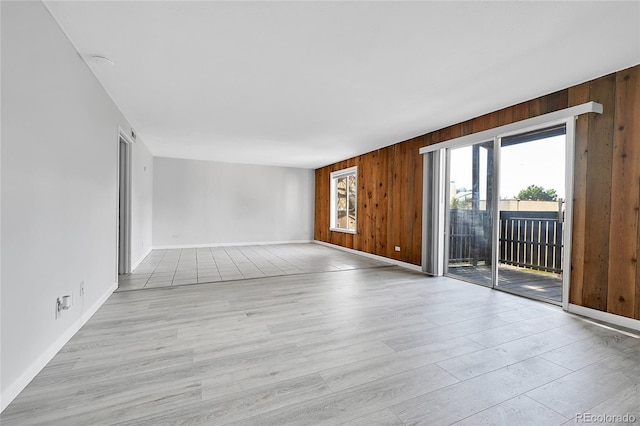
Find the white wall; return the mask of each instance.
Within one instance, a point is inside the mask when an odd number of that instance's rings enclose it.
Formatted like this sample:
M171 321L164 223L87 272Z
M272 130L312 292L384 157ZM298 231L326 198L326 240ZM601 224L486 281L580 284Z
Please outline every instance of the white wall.
M313 239L315 174L313 170L292 168L236 164L217 162L161 158L155 157L154 161L153 230L153 247L184 245L207 245L256 242L295 241L309 241Z
M144 143L140 141L133 143L131 151L132 158L131 167L131 263L133 269L141 262L152 249L152 211L153 207L152 203L153 189L153 157Z
M113 291L118 280L116 264L118 127L129 133L130 126L40 2L3 2L1 6L2 97L1 166L1 314L0 384L2 409L6 406ZM150 243L151 172L148 167L146 176L140 177L140 170L134 171L134 196L143 200L134 204L134 253L139 256ZM68 294L74 297L73 307L55 320L55 298ZM134 150L134 167L152 162L140 139ZM80 296L80 282L85 286L85 297Z

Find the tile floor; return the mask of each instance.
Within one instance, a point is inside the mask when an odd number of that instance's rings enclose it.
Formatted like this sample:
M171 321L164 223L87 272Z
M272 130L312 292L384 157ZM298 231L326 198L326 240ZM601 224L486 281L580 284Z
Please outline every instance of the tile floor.
M263 245L247 246L177 249L153 250L131 274L120 275L118 292L148 288L165 287L189 284L228 281L305 273L337 271L382 266L389 266L389 264L354 254L316 244L303 244Z

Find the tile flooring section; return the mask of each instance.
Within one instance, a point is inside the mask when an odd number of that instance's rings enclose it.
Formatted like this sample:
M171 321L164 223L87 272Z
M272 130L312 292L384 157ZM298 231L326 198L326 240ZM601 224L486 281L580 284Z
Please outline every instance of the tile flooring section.
M543 426L584 424L577 417L583 415L633 416L640 420L640 339L590 323L550 305L445 277L434 278L395 266L319 272L114 293L0 416L2 426L57 425L215 425L269 426L476 425ZM299 247L290 252L290 263L300 262Z
M389 264L365 257L320 245L310 244L261 245L247 246L153 250L131 274L119 276L119 292L139 289L236 280L307 273L347 270L380 266L389 266Z

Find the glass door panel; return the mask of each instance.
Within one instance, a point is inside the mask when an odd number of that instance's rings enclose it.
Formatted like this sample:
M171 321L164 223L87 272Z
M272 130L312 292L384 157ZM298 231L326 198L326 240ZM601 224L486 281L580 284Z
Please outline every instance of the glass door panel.
M493 141L469 146L448 150L448 178L449 182L448 195L449 202L446 215L446 241L447 247L446 274L456 278L492 287L492 236L493 216L492 211L494 187L493 176L493 164L494 160Z
M565 183L565 130L563 126L536 132L532 135L524 134L501 139L500 168L499 262L497 288L529 297L560 304L562 300L562 271Z

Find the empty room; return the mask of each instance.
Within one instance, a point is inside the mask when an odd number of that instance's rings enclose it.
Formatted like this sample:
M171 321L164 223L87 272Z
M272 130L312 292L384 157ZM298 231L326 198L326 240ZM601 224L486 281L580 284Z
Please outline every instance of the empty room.
M547 425L640 423L640 1L529 2L525 1L1 1L0 241L0 424L5 425Z

